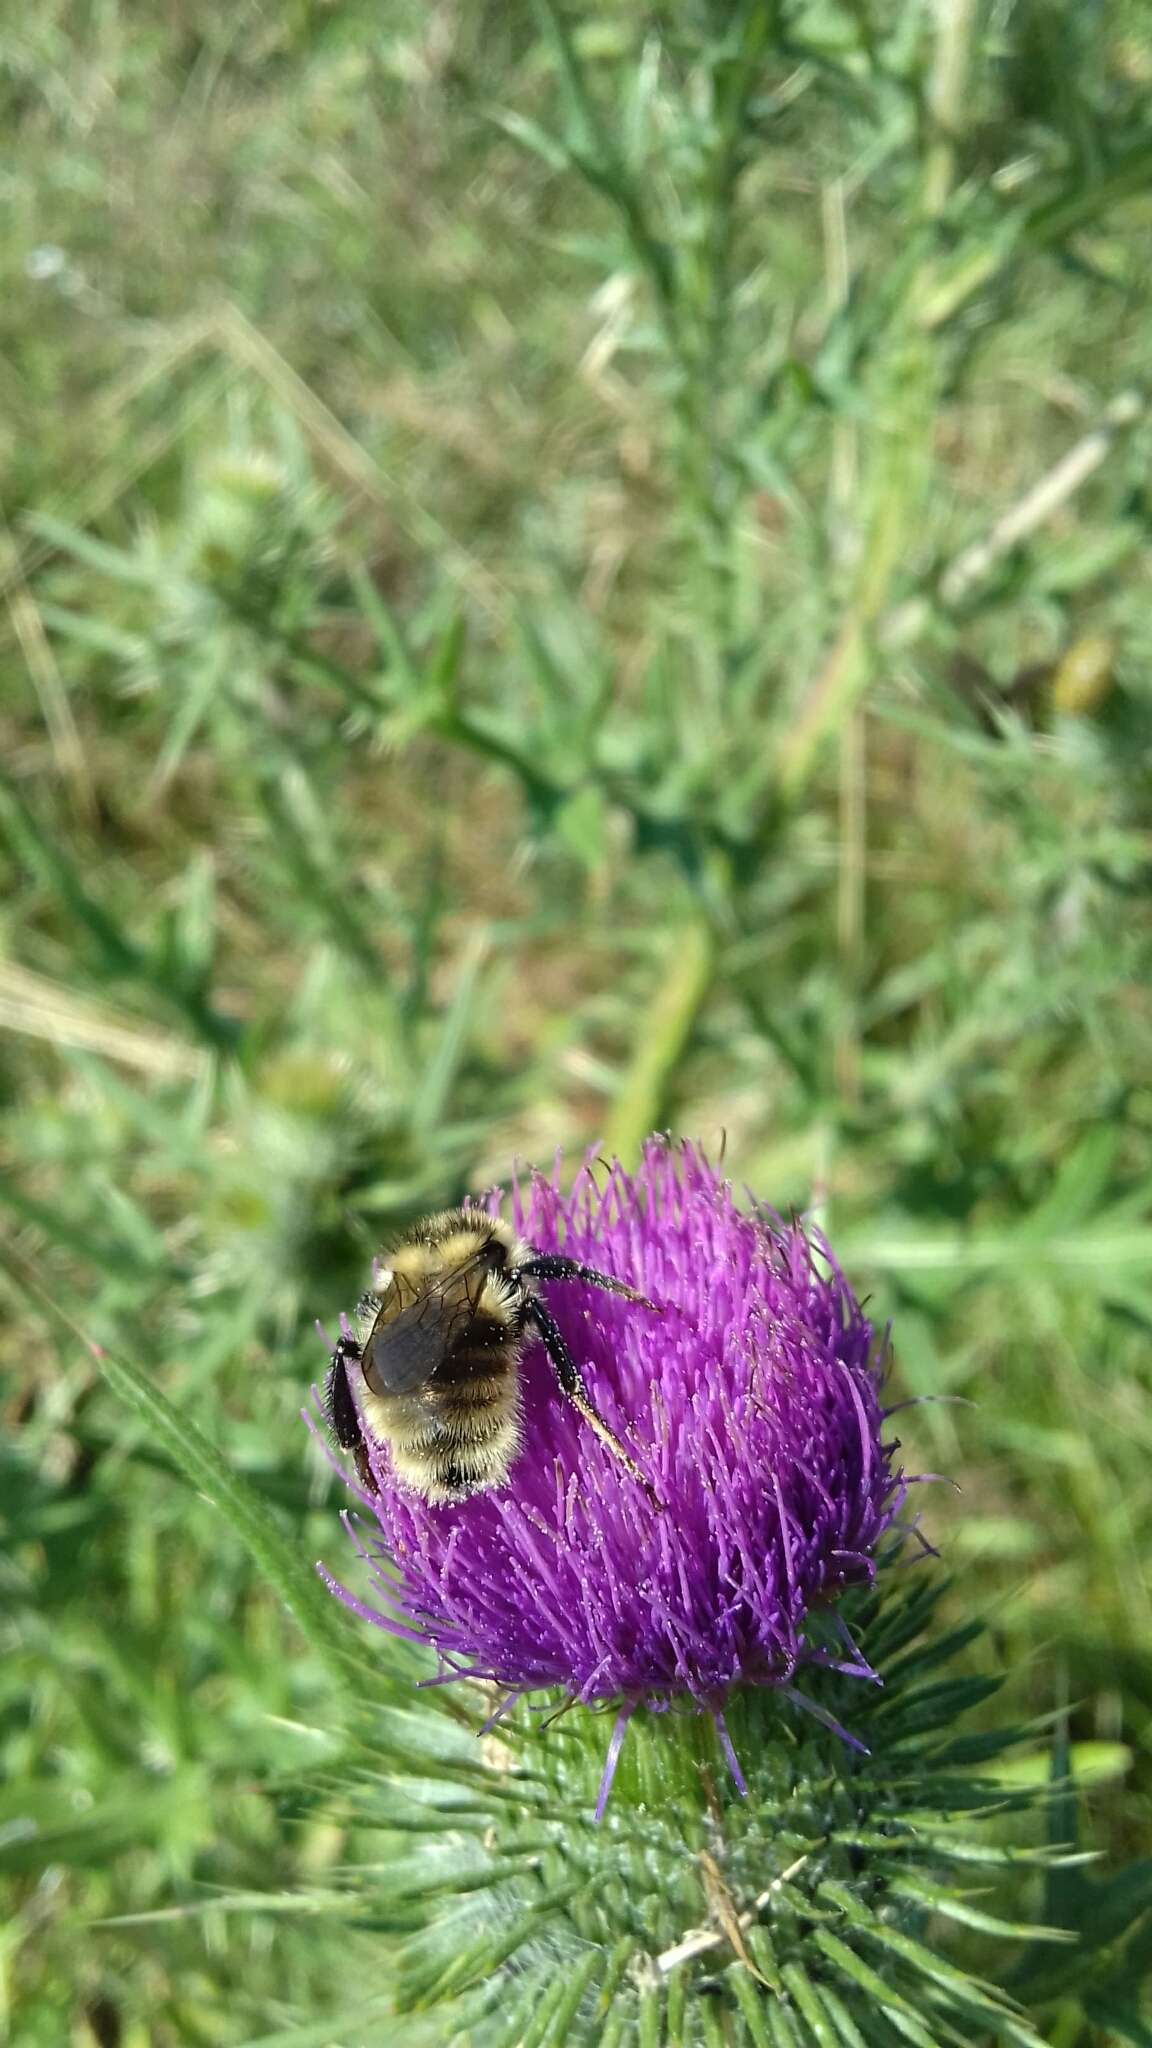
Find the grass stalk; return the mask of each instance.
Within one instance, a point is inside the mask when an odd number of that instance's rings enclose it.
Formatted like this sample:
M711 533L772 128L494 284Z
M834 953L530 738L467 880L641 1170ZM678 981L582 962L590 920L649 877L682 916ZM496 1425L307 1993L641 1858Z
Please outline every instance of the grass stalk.
M715 941L711 926L699 917L673 929L667 966L659 987L642 1016L635 1048L618 1092L605 1134L606 1151L628 1164L634 1163L645 1136L661 1127L674 1077L713 986L715 967Z

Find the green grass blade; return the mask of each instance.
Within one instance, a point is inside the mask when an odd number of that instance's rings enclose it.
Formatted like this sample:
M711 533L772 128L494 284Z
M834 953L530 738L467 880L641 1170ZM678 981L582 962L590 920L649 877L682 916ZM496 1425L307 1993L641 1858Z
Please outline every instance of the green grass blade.
M152 1441L166 1452L187 1481L215 1505L268 1581L292 1613L302 1634L318 1654L375 1691L381 1678L357 1652L354 1626L334 1599L323 1588L312 1567L260 1494L230 1467L220 1451L189 1416L173 1404L140 1367L93 1342L6 1251L0 1254L0 1264L15 1284L88 1349L113 1392L146 1424Z
M636 1157L645 1137L660 1125L675 1072L687 1048L702 1009L712 988L715 962L715 943L710 927L700 921L673 930L671 940L672 956L661 987L642 1017L639 1039L622 1083L604 1138L607 1152L630 1164Z

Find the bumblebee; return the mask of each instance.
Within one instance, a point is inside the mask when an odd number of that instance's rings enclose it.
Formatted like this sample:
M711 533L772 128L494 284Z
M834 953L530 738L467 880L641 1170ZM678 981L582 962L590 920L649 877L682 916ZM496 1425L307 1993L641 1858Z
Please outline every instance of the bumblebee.
M530 1247L504 1221L464 1208L429 1217L396 1247L357 1307L358 1334L345 1330L332 1355L326 1389L327 1413L338 1444L352 1453L365 1490L378 1491L368 1455L368 1441L386 1444L397 1480L433 1505L455 1504L505 1483L522 1444L520 1366L525 1347L534 1338L541 1340L562 1391L601 1441L657 1506L657 1496L592 1402L581 1373L539 1289L542 1282L578 1279L659 1314L655 1304L623 1283L574 1260Z

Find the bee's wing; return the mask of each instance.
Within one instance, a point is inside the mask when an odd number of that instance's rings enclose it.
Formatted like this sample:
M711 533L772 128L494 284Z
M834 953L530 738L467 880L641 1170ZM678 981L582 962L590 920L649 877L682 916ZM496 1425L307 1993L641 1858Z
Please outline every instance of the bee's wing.
M362 1367L369 1388L379 1396L412 1393L428 1383L455 1338L473 1314L473 1306L464 1282L475 1261L428 1287L398 1312L390 1314L387 1298L363 1350Z

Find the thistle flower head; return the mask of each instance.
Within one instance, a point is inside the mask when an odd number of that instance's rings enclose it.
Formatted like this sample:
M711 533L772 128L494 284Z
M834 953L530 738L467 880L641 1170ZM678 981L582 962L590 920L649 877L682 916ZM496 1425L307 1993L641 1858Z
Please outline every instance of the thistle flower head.
M560 1686L575 1701L664 1707L681 1695L719 1717L728 1690L738 1684L790 1686L799 1665L813 1660L872 1675L830 1612L842 1589L872 1578L874 1551L903 1494L885 1441L872 1327L827 1252L799 1226L739 1209L730 1188L695 1149L651 1142L635 1175L585 1162L569 1195L539 1173L511 1187L508 1214L527 1242L595 1266L649 1296L659 1313L577 1282L549 1283L546 1298L601 1414L635 1459L663 1505L657 1508L561 1393L541 1345L523 1355L524 1443L505 1487L451 1507L431 1506L396 1483L385 1447L373 1451L375 1529L367 1546L381 1596L372 1617L386 1628L426 1638L447 1674L491 1681L509 1694Z
M1007 1995L943 1958L924 1928L948 1914L1014 1940L1021 1929L961 1896L974 1865L1061 1864L1058 1849L1029 1851L981 1839L981 1816L1006 1813L1004 1782L973 1777L1022 1732L965 1733L955 1722L996 1687L978 1676L940 1680L938 1665L972 1630L932 1634L940 1588L930 1575L887 1570L870 1586L905 1493L884 1428L874 1332L826 1248L796 1224L743 1208L697 1150L651 1142L635 1175L588 1161L565 1196L556 1179L528 1176L503 1197L509 1219L526 1242L616 1277L658 1304L660 1313L574 1280L545 1282L547 1301L601 1415L645 1476L641 1485L567 1401L540 1346L524 1350L524 1444L502 1489L433 1507L395 1483L386 1446L370 1454L377 1487L355 1536L379 1588L373 1608L328 1580L355 1612L438 1653L441 1681L469 1677L499 1685L500 1742L482 1745L440 1692L373 1725L385 1761L356 1784L373 1825L425 1843L379 1873L381 1922L406 1927L393 1958L396 2014L436 2012L442 2039L474 2039L478 2048L673 2040L796 2044L1004 2039L1039 2048L1039 2038ZM544 1735L528 1694L541 1687L617 1710L608 1746L594 1717L574 1714ZM804 1664L832 1666L810 1680L811 1700L792 1683ZM608 1827L596 1826L621 1763Z

